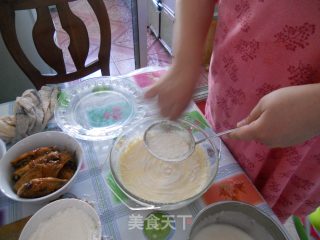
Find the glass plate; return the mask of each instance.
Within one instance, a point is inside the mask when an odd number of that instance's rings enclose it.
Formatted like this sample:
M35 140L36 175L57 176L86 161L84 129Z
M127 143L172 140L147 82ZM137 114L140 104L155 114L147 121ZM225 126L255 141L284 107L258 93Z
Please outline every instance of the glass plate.
M142 103L143 96L141 91L130 79L124 78L119 78L111 79L107 77L100 77L87 80L70 88L63 89L60 94L58 100L58 105L55 111L55 119L58 125L63 131L72 136L80 139L89 140L105 140L117 137L122 132L124 128L141 119L145 116L146 112L145 106Z

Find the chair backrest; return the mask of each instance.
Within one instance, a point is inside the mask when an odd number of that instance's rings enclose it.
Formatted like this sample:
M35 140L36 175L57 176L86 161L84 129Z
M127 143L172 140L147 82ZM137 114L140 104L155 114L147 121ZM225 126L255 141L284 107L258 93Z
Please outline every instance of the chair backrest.
M97 18L100 31L100 47L97 59L91 63L85 65L86 60L89 52L89 38L87 30L84 23L71 10L68 3L73 0L0 0L0 30L5 44L8 50L21 69L38 89L44 84L65 82L78 79L101 69L102 75L110 75L109 67L110 61L111 37L111 32L109 19L106 8L102 0L87 0ZM19 43L15 26L15 11L20 10L28 10L35 9L37 14L37 19L32 31L32 35L34 43L39 55L57 74L53 75L42 75L38 69L32 64L23 51ZM49 6L56 6L62 27L68 34L70 39L70 43L68 48L76 69L76 72L67 73L62 50L55 44L54 37L56 30L50 13Z

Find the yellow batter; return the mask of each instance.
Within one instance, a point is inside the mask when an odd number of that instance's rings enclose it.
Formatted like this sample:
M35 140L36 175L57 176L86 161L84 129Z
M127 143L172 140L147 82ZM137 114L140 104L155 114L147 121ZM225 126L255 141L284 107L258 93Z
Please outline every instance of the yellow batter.
M184 160L177 162L168 162L160 160L151 155L145 147L142 139L136 139L130 143L124 152L120 155L120 176L122 183L130 192L139 197L146 200L159 203L172 203L181 201L192 197L204 189L209 179L210 173L210 168L207 156L202 148L198 146L190 157Z

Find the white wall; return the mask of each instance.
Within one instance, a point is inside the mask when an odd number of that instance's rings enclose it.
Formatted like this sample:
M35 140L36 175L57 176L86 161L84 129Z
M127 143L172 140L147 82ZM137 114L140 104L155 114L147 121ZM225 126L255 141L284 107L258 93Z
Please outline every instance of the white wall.
M0 103L7 102L15 99L15 97L21 95L23 91L29 88L33 88L32 84L16 64L7 50L4 44L2 37L0 39Z
M13 100L18 96L22 94L24 90L35 87L32 84L15 62L6 48L3 41L2 37L1 35L0 42L0 103ZM33 64L43 73L52 73L52 70L41 60L36 51L32 38L32 28L34 24L36 17L35 12L27 11L20 11L16 13L16 28L18 35L19 41L22 45L22 48L28 58L30 58Z

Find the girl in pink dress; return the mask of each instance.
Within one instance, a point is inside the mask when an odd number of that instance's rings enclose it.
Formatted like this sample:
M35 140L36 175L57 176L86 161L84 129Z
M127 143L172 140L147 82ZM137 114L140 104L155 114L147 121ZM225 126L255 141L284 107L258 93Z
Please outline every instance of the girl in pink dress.
M293 214L304 216L320 205L320 136L320 74L320 0L222 0L217 2L218 10L218 21L209 76L209 95L207 100L206 115L214 130L218 132L239 126L237 130L224 139L225 143L282 222ZM146 98L158 95L160 108L162 114L173 119L178 117L189 103L200 72L203 46L208 28L211 21L215 4L214 0L177 0L174 45L174 57L172 66L166 75L146 93Z

